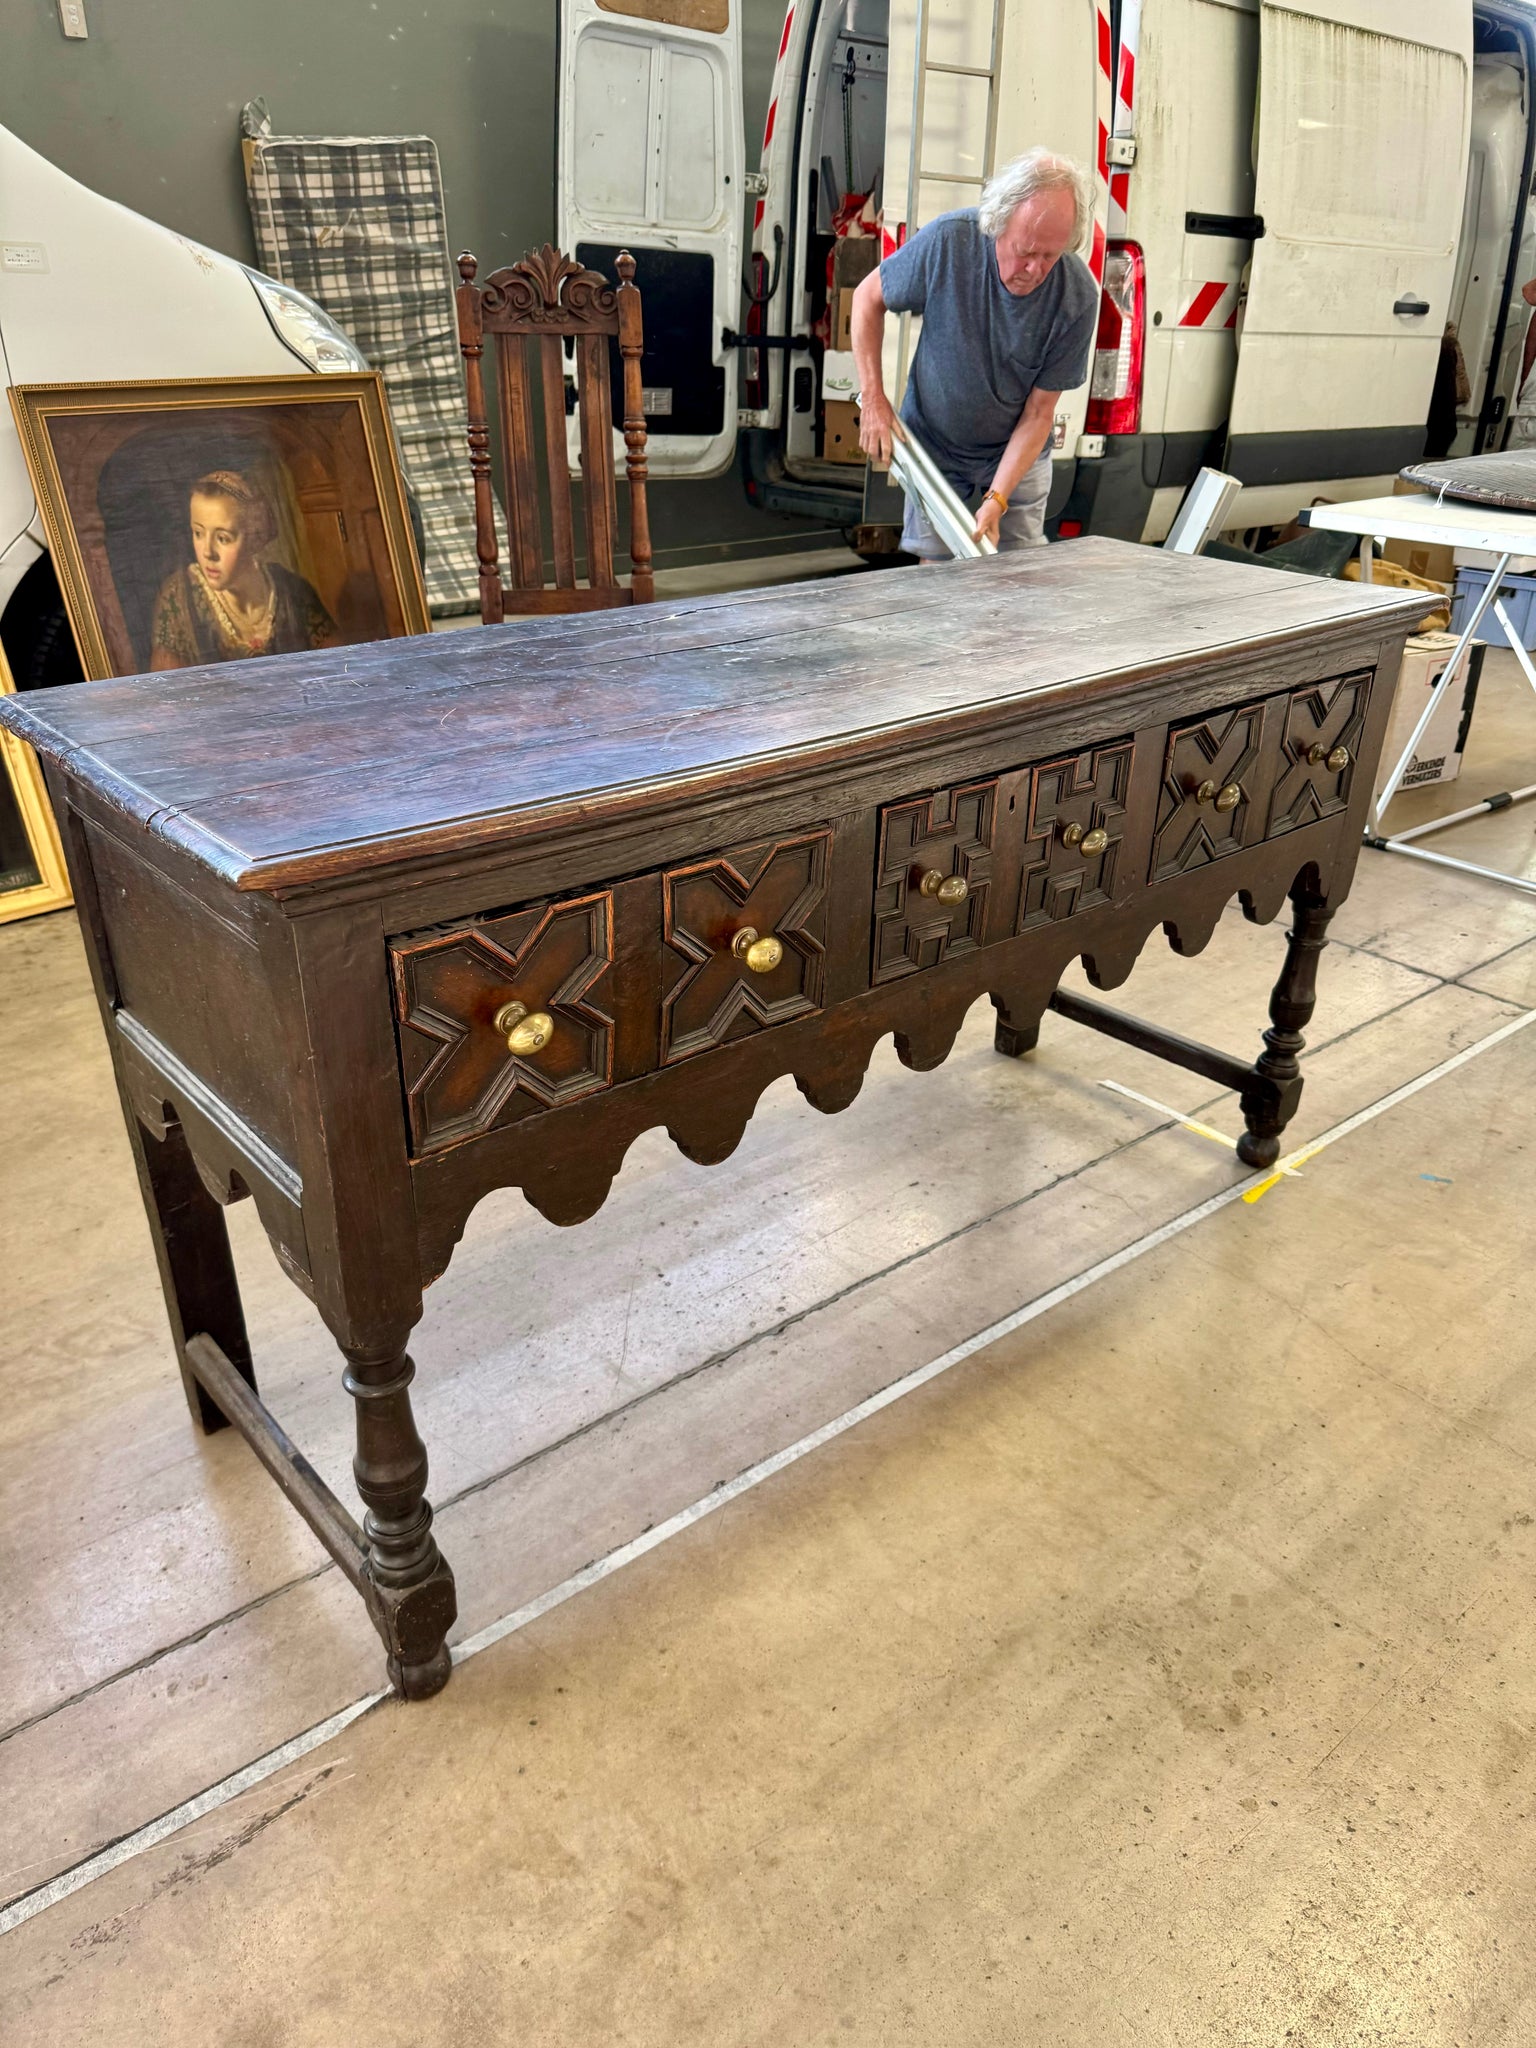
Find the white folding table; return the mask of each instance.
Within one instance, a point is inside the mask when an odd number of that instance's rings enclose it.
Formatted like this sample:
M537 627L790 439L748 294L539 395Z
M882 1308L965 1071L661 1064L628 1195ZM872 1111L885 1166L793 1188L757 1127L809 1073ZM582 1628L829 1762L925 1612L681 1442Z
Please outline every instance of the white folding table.
M1374 498L1312 507L1299 516L1311 528L1359 535L1362 581L1371 581L1372 543L1395 539L1483 552L1497 558L1486 585L1469 614L1452 655L1428 699L1402 753L1372 803L1365 828L1368 845L1479 875L1536 895L1536 879L1514 876L1427 849L1417 842L1432 834L1536 796L1536 783L1489 796L1472 805L1393 836L1382 835L1380 821L1408 769L1420 739L1445 693L1455 684L1488 610L1493 610L1529 683L1536 691L1536 666L1509 618L1499 591L1513 559L1536 555L1536 514L1462 501L1431 492Z

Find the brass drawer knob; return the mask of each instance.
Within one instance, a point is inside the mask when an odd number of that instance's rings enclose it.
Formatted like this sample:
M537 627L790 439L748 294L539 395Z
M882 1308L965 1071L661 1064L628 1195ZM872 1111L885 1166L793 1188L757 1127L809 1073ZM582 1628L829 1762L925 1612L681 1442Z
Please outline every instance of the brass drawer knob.
M1307 760L1313 766L1326 765L1331 772L1340 773L1350 765L1351 757L1348 747L1340 743L1330 750L1321 742L1316 742L1308 749Z
M1219 812L1231 811L1245 796L1239 783L1234 782L1219 788L1211 778L1200 783L1194 793L1197 802L1203 804L1212 803Z
M946 876L936 868L924 872L919 885L920 893L946 906L955 906L967 900L969 893L969 886L965 877L953 874Z
M503 1005L495 1014L494 1027L505 1036L509 1052L518 1057L527 1057L544 1049L551 1041L555 1028L553 1018L546 1012L528 1013L525 1003L513 1000Z
M1108 847L1109 837L1105 829L1098 827L1086 831L1078 822L1066 825L1062 833L1063 845L1077 848L1084 856L1092 857L1101 854Z
M1341 744L1334 747L1326 756L1326 764L1330 771L1337 773L1341 772L1350 765L1351 756L1347 747Z
M751 926L740 929L733 937L731 949L735 957L743 962L751 973L766 974L778 966L783 958L782 942L774 935L760 936Z

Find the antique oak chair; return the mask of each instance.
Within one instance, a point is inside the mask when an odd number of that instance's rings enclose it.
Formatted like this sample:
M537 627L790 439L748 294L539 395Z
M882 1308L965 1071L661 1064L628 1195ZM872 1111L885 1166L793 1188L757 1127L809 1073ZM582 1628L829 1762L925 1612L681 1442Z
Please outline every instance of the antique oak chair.
M641 377L642 319L633 258L625 251L617 258L618 286L547 245L478 285L476 257L466 252L458 258L457 323L467 372L468 438L474 492L481 613L484 623L499 623L507 614L587 611L652 600L654 592L646 499L647 461ZM609 352L616 337L622 360L632 574L629 588L620 584L613 569L617 515ZM494 381L498 391L512 582L501 584L482 361L486 333L496 337ZM572 502L567 454L564 349L568 337L575 342L588 587L577 587ZM533 382L542 390L544 465L548 481L555 588L545 587L542 525L537 486Z

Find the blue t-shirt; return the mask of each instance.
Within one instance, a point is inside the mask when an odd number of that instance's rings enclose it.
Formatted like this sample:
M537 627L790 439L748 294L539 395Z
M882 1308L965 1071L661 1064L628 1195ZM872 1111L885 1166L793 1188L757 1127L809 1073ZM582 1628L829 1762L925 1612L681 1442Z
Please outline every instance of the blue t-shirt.
M939 216L880 265L881 291L888 309L921 313L923 323L900 412L944 470L967 479L997 464L1034 388L1065 392L1085 381L1097 323L1100 293L1086 264L1074 254L1063 254L1034 292L1017 297L1000 282L994 243L981 232L975 208Z

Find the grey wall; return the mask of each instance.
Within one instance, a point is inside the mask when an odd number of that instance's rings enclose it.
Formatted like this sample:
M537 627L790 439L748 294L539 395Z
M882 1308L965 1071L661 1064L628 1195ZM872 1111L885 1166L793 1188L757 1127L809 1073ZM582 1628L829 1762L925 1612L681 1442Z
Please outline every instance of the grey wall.
M264 95L278 133L423 133L435 138L441 156L451 248L474 248L486 270L554 237L556 0L84 0L90 32L85 42L62 37L55 0L4 0L0 7L0 122L84 184L200 241L248 262L254 258L239 150L239 112L246 99ZM652 523L658 555L726 544L777 546L820 529L758 513L747 504L737 477L711 483L652 485ZM755 166L783 13L783 0L742 0L748 166Z

